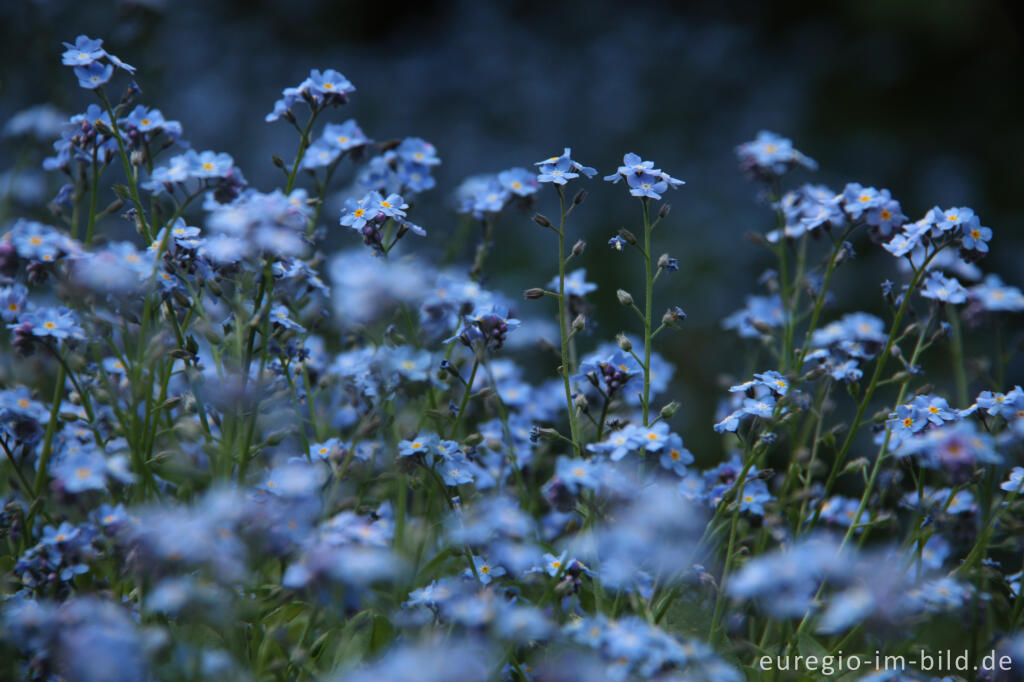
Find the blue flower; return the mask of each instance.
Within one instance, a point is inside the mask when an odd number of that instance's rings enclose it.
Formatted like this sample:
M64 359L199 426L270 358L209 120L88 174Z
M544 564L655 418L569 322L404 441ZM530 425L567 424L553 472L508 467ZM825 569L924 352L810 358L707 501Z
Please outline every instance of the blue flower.
M355 91L355 87L340 73L332 69L327 69L323 71L312 69L309 78L310 85L309 92L322 97L329 101L333 99L345 104L348 95Z
M618 168L616 173L606 176L604 180L616 183L621 179L625 177L632 196L644 198L660 199L663 192L667 190L669 186L676 187L685 183L654 167L654 163L650 161L643 161L637 154L628 153L623 156L623 165Z
M487 585L495 578L507 574L504 568L489 561L482 556L477 555L473 555L472 559L475 570L475 574L480 583ZM474 572L467 568L463 573L468 577L473 576Z
M974 211L966 207L960 207L944 210L934 225L940 232L947 232L966 225L976 218Z
M884 197L878 190L872 187L864 187L858 183L848 183L844 189L841 200L844 211L853 219L860 218L864 213L879 208L888 197Z
M516 167L498 173L497 178L500 184L508 191L518 196L525 197L536 193L539 189L536 175L521 167Z
M18 282L10 286L0 287L0 318L7 322L13 321L17 319L26 307L28 300L28 293L26 287Z
M755 179L771 180L780 177L794 167L801 166L814 171L817 167L816 162L795 149L790 140L768 131L761 130L754 141L743 143L736 148L741 170Z
M90 490L103 490L106 486L106 460L97 450L87 449L72 455L60 458L54 465L50 473L61 485L63 489L70 493L75 494Z
M934 425L939 426L946 422L957 420L959 418L955 411L951 409L946 400L940 396L926 395L919 395L911 402L917 411L929 422Z
M600 486L601 469L597 461L559 456L556 462L555 476L574 494L583 489L597 490Z
M80 88L89 89L95 89L100 87L108 82L112 76L114 67L110 64L105 65L99 62L93 62L85 66L75 67L74 72L79 81Z
M541 183L548 182L564 186L570 179L578 178L581 173L587 177L593 177L597 171L593 168L582 165L571 159L571 149L566 146L561 157L553 157L534 163L538 168L537 181Z
M980 220L977 216L973 216L964 227L960 242L963 252L966 252L965 257L970 256L980 256L988 253L989 249L988 241L992 239L992 229L980 225Z
M891 198L890 192L885 188L879 191L879 197L876 204L867 210L865 219L868 225L872 226L880 237L888 237L901 227L908 218L902 212L899 202Z
M276 325L286 329L300 332L305 332L305 328L290 318L290 311L286 305L282 304L274 304L269 312L270 320Z
M667 190L669 184L658 176L648 174L634 174L627 177L627 183L630 188L630 194L635 197L644 198L661 199L661 193Z
M773 396L768 395L760 398L745 398L742 407L744 413L766 419L771 419L774 413L776 400Z
M425 455L435 453L439 442L439 438L435 433L424 432L417 435L410 439L400 441L398 445L398 455L402 457L420 454Z
M680 476L686 476L686 467L694 462L694 457L690 451L684 447L682 438L678 434L670 433L665 446L661 449L660 458L660 463L663 468L670 470Z
M333 146L343 151L347 151L370 144L374 141L367 137L354 119L350 119L340 124L326 124L320 139L325 143Z
M866 509L862 512L860 518L856 518L861 500L836 495L825 500L821 504L821 518L828 522L848 527L855 525L861 525L870 521L870 514Z
M1014 467L1010 472L1008 480L1000 484L1000 488L1007 492L1015 493L1024 492L1024 467Z
M967 300L967 291L956 278L944 276L941 272L932 271L928 276L920 293L922 297L934 300L956 304L962 303Z
M314 111L318 111L329 105L346 104L349 96L356 88L340 73L332 69L321 71L314 68L305 80L297 86L285 88L282 92L282 98L276 101L272 112L266 115L265 120L270 123L284 117L294 119L293 108L299 101L308 103Z
M425 166L432 166L439 165L441 162L434 145L420 138L414 137L410 137L402 140L402 141L395 150L396 154L407 163Z
M988 274L982 283L971 287L969 291L969 297L972 302L976 303L984 310L994 312L1017 312L1024 311L1024 295L1019 288L1011 286L1005 284L998 275Z
M615 236L608 241L608 245L614 250L618 252L621 252L627 244L626 240L619 236Z
M107 53L102 47L103 39L91 39L84 35L79 35L74 44L66 43L62 44L67 48L62 57L62 64L75 67L80 66L87 66L103 58Z
M568 294L581 297L596 290L599 285L586 281L586 268L580 268L565 275L565 292ZM559 285L559 279L556 277L549 282L547 286L553 289L557 289Z
M759 516L764 516L765 512L764 504L774 499L770 493L766 483L760 479L751 480L748 478L744 483L743 489L739 496L738 501L740 506L740 510Z
M39 337L49 337L59 340L74 338L84 339L84 329L79 325L76 313L69 309L61 307L41 307L24 314L20 317L17 324L11 324L7 327L11 329L28 324L32 335Z
M735 329L742 338L758 338L771 329L783 325L785 318L785 314L780 297L776 295L770 296L748 296L746 300L746 307L733 313L724 319L722 324L725 329Z

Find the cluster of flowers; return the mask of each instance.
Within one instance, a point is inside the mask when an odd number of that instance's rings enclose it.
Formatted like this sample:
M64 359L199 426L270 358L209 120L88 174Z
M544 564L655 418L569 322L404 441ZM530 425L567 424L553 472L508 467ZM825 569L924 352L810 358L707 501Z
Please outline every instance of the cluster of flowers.
M319 115L349 102L354 86L336 70L317 71L283 94L266 120L293 123L301 137L282 188L264 192L248 187L230 155L190 150L180 125L140 103L134 83L114 107L103 90L124 63L82 35L63 58L99 103L70 119L44 165L70 179L50 206L65 230L23 218L5 226L0 243L0 313L8 330L0 405L0 565L0 676L34 679L391 679L742 680L752 656L878 648L901 653L931 638L937 621L1024 665L1019 530L1024 510L1024 390L1003 387L1007 352L987 364L964 362L962 329L1012 324L1024 294L976 266L993 235L969 209L935 210L911 224L889 192L851 183L840 194L814 184L776 195L787 173L816 166L784 138L765 132L737 149L741 169L760 184L780 223L759 241L783 260L760 279L767 289L721 323L750 345L749 381L725 380L717 425L726 458L686 447L670 394L675 367L653 344L687 317L677 305L654 317L655 282L680 264L653 251L652 232L670 213L661 196L684 183L631 152L605 182L624 183L642 211L642 231L620 230L608 243L620 255L640 253L644 298L588 280L582 239L567 249L568 222L587 194L565 190L598 174L565 152L534 165L468 178L455 193L457 210L481 221L485 232L473 266L432 266L398 240L425 231L408 220L413 198L434 186L435 148L417 137L376 145L353 119L314 129ZM546 229L558 237L558 262L523 304L481 284L493 229L542 202L548 184L558 196L558 221L536 214L519 229ZM890 322L871 312L833 312L829 281L852 260L859 229L899 260L879 297ZM345 159L356 165L333 218L368 246L323 256L321 215L335 170ZM597 296L612 297L641 321L643 332L595 342L590 314ZM952 390L922 356L936 345L954 355ZM521 311L553 298L559 307L555 323ZM141 242L106 240L121 220L135 229ZM103 170L119 162L127 185L102 186ZM808 252L820 242L832 247L819 268ZM107 211L95 207L111 188L117 196ZM793 248L802 255L794 273L787 260Z

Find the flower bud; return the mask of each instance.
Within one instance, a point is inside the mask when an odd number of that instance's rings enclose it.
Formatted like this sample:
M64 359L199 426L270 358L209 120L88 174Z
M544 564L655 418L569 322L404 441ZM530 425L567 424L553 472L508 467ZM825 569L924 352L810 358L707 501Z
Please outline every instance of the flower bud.
M575 206L581 204L587 195L587 191L580 189L574 197L572 201L572 205Z
M630 352L633 346L630 340L622 333L616 336L616 341L620 349L626 352Z
M672 401L661 408L658 416L662 419L668 419L674 416L681 405L678 401Z
M630 293L622 289L618 289L616 293L619 303L623 305L629 305L633 304L633 298Z
M625 228L620 228L618 231L618 235L631 245L637 245L637 238L630 231Z
M540 288L531 288L524 291L524 298L529 300L533 300L538 299L544 296L544 290Z
M539 213L536 213L532 219L535 223L542 227L554 229L552 224L546 217Z
M586 246L586 242L582 240L579 240L573 245L571 253L573 256L577 256L581 255L584 251Z
M671 204L665 202L661 207L659 211L659 218L662 219L668 216L670 212L671 208Z
M584 329L586 324L586 318L582 313L574 319L572 323L572 327L573 331L580 331Z

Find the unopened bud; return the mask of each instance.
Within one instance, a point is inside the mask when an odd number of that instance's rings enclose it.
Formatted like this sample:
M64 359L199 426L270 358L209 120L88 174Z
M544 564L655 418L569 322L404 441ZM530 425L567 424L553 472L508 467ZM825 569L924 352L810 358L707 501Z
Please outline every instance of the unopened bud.
M577 192L572 201L573 206L581 204L586 197L588 193L582 189Z
M538 299L544 296L544 290L540 288L531 288L524 291L524 298L529 300L533 300Z
M657 263L657 267L661 269L666 269L669 265L671 260L668 253L664 253L659 256Z
M271 162L272 160L273 165L283 170L286 170L286 166L284 160L280 156L276 155L272 155Z
M125 204L124 200L118 198L113 201L104 209L102 213L107 215L115 213L121 210Z
M572 327L573 331L580 331L584 329L586 324L586 318L582 313L574 319L572 323Z
M573 402L575 407L585 412L588 408L588 402L585 395L582 393L577 393L574 397Z
M668 419L674 416L674 415L678 410L681 405L678 401L673 401L660 408L659 417L663 419Z
M637 238L630 231L625 228L618 229L618 235L631 245L637 245Z
M466 437L463 441L464 444L468 446L473 447L481 443L484 439L482 435L478 432L474 432Z
M540 427L536 429L536 435L540 438L547 440L554 440L559 438L560 434L556 429L548 427Z
M578 256L582 254L585 250L586 244L583 240L579 240L573 245L571 253L574 256Z
M535 223L542 227L554 229L552 223L543 215L537 212L532 219Z
M670 212L671 208L671 204L665 202L661 207L659 211L659 218L664 219Z
M619 303L623 305L629 305L633 304L633 298L630 293L622 289L618 289L616 293Z
M616 341L619 348L624 351L627 352L631 351L633 346L630 340L622 333L616 336Z

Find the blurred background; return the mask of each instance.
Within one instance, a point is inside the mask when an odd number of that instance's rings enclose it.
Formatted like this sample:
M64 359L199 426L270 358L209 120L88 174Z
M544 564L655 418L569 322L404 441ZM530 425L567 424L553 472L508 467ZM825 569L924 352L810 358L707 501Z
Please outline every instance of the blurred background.
M683 403L675 424L699 458L717 460L722 444L710 429L724 373L738 378L768 366L751 362L747 346L721 328L721 319L741 306L774 256L742 239L745 232L770 230L774 218L736 167L734 147L764 128L783 134L821 165L819 173L795 173L789 183L819 182L838 190L849 180L890 190L913 220L933 206L971 206L994 231L993 253L981 266L1017 286L1024 285L1024 124L1024 54L1021 41L1024 3L1013 0L789 0L704 3L659 2L423 1L411 4L304 0L150 0L138 2L7 0L0 2L0 122L31 105L52 101L65 115L80 112L91 100L60 61L61 44L81 33L104 38L107 49L137 67L144 103L181 122L193 148L230 152L255 187L270 191L281 179L269 156L293 157L297 136L288 124L263 122L283 87L299 84L312 68L336 68L358 87L351 104L326 116L336 123L353 116L375 140L417 135L435 144L442 159L437 188L419 198L412 218L430 232L416 247L441 254L457 226L451 194L465 176L531 164L571 146L576 159L609 174L631 150L688 183L666 197L674 209L655 240L680 261L681 271L659 282L656 309L678 304L690 315L683 331L660 336L658 349L678 367L673 392ZM598 326L587 346L634 326L615 301L615 288L643 291L637 257L613 255L604 245L619 227L637 228L641 207L621 188L594 181L571 229L591 243L582 263L601 288L592 295ZM514 297L522 288L544 285L555 272L553 236L529 222L529 214L508 213L500 219L488 283ZM836 273L837 315L859 308L881 314L880 281L896 277L893 259L860 236L857 261ZM20 201L47 200L61 183L56 177L44 185L25 171ZM14 166L23 151L10 140L0 140L0 174ZM967 351L988 353L993 347L980 329ZM548 314L542 304L522 303L521 314ZM1019 359L1007 374L1011 384L1024 381ZM548 190L537 207L550 215L556 210ZM338 246L356 241L338 233ZM933 352L941 367L944 349ZM474 243L461 256L468 263Z

